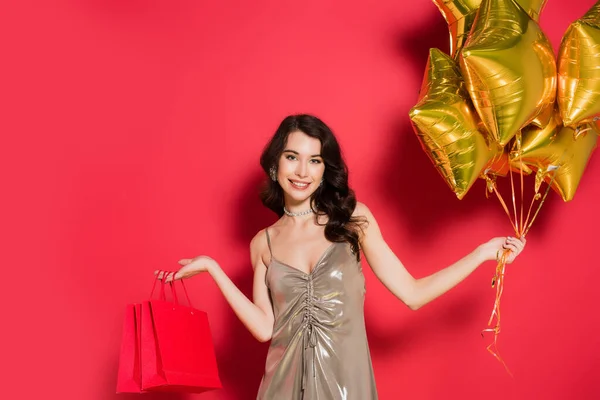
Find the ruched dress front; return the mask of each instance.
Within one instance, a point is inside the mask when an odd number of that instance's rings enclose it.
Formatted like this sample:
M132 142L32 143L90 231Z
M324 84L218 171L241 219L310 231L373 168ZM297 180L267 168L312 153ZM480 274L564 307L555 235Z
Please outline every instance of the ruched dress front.
M275 318L273 334L267 356L265 372L257 396L257 400L377 400L377 394L364 321L364 306L365 282L360 263L351 251L348 243L333 243L325 251L309 274L277 260L272 253L269 235L266 231L271 258L266 275L266 283L269 289Z

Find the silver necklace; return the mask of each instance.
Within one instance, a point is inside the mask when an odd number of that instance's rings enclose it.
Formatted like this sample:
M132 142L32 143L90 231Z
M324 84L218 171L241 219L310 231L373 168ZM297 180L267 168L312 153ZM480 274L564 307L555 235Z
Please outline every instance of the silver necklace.
M298 212L292 212L286 209L284 205L283 209L285 214L292 217L302 216L307 215L313 212L312 208L309 209L304 211Z

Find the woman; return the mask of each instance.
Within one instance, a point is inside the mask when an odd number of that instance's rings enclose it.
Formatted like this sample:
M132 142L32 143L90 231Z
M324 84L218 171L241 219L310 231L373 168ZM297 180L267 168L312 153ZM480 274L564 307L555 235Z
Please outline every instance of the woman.
M357 202L353 192L348 186L348 173L337 142L331 130L318 118L308 115L294 115L284 119L262 155L261 164L269 178L267 187L262 195L263 204L281 216L275 224L258 232L249 245L254 270L253 301L249 300L228 277L216 261L206 256L180 260L181 269L165 279L189 278L201 272L207 272L212 276L235 313L254 336L261 342L271 340L265 371L257 399L377 399L377 394L365 330L363 310L365 288L360 259L361 250L376 275L390 291L410 308L416 310L446 292L464 279L485 261L497 259L503 251L510 251L506 261L511 263L524 247L525 239L495 238L483 244L454 264L422 279L413 278L383 239L376 220L366 205Z

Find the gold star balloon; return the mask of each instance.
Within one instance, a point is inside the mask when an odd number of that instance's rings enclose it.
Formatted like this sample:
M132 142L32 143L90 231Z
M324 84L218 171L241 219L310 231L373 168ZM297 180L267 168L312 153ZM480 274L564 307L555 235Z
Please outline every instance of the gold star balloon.
M531 122L531 124L541 128L545 127L548 123L550 123L553 117L554 113L554 105L550 104L552 105L549 105L538 114Z
M600 115L600 0L581 18L571 24L564 35L559 49L558 60L558 103L562 120L564 125L574 127L581 123L592 122L594 117Z
M485 133L478 129L478 117L472 109L458 66L450 57L437 49L431 48L417 104L411 109L409 114L412 125L423 148L436 168L459 199L463 198L485 167L502 154L502 149L490 143Z
M592 126L596 132L597 133L600 135L600 117L595 117L592 122Z
M532 19L537 22L539 21L540 15L547 1L548 0L517 0L517 2Z
M482 0L433 0L434 4L436 5L446 21L448 25L450 36L450 55L455 58L466 40L476 15L478 9ZM519 0L517 1L526 12L537 22L540 14L547 0Z
M573 199L590 157L597 145L598 136L591 124L585 124L576 129L563 126L558 110L548 125L544 128L529 127L523 130L520 154L516 151L511 153L511 161L520 161L531 166L537 171L537 175L535 192L538 193L542 178L548 183L552 183L552 187L561 197L565 202Z
M440 11L447 23L450 35L450 54L454 58L463 45L466 40L474 19L481 0L432 0Z
M552 187L567 202L573 198L600 134L600 1L567 31L560 48L559 78L552 46L537 22L547 0L432 0L447 22L450 34L450 57L435 49L431 49L417 105L410 110L411 122L423 148L444 179L460 200L479 177L486 181L486 195L494 192L519 238L525 237ZM486 332L494 332L494 341L487 350L506 367L496 348L500 325L500 300L504 287L506 257L511 250L498 255L498 262L492 284L496 289L496 297ZM528 210L524 206L524 175L535 173L535 192ZM510 174L512 212L496 185L498 178ZM548 185L543 194L538 191L544 180ZM512 176L515 171L521 184Z
M503 147L522 129L546 111L548 107L553 107L556 95L556 66L553 51L550 43L537 23L513 0L483 0L478 10L471 32L459 56L460 66L473 104L487 129L498 144Z

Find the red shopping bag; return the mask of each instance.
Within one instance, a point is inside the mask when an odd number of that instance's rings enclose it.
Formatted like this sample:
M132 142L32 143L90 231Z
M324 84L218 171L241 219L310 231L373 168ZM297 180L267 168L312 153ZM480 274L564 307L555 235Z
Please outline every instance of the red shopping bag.
M124 391L131 387L133 391L161 391L199 393L222 387L219 376L207 314L192 307L184 285L182 284L189 306L179 304L173 284L165 284L161 282L160 300L150 300L142 303L134 314L137 318L135 327L139 328L134 336L139 349L137 358L140 372L140 390L131 385L127 386L125 376L119 380ZM128 366L127 356L134 352L128 346L126 351L121 354L125 358L123 367L119 369L119 374L131 372L132 380L136 381L136 369ZM167 301L164 290L167 285L172 289L172 301ZM124 341L130 337L124 334Z
M124 321L121 346L117 382L117 393L136 392L141 392L140 344L140 316L141 309L140 304L131 304L126 306Z

